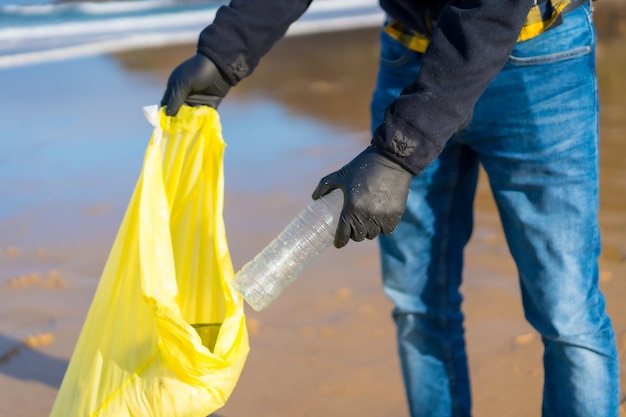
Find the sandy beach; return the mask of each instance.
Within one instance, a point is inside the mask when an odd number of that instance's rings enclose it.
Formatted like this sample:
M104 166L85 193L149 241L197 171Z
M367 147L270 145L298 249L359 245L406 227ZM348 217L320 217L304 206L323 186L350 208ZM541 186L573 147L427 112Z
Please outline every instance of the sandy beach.
M138 176L152 128L142 116L142 107L159 102L171 68L194 52L193 45L130 52L0 70L0 80L5 99L0 105L0 268L0 417L43 417L49 414L106 260ZM357 31L283 39L263 60L257 72L233 89L219 109L226 142L224 215L232 259L236 270L262 250L307 203L319 178L346 163L369 142L369 101L376 71L377 31ZM214 414L220 417L266 416L291 417L408 417L397 356L390 303L381 290L376 241L368 241L325 252L267 309L258 313L246 306L251 350L238 385L226 406ZM506 246L488 184L482 177L478 188L475 233L466 250L464 305L475 417L524 417L540 415L542 383L542 340L524 318L515 268ZM601 100L601 228L604 246L600 261L600 282L616 332L622 367L622 415L626 417L625 376L626 338L626 131L626 7L617 1L598 1L599 44L597 53Z

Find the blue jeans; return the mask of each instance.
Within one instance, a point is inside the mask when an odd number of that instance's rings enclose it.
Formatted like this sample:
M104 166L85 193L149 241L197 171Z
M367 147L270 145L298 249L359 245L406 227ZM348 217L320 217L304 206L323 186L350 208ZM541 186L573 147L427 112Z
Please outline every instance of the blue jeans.
M477 102L471 121L451 138L439 158L413 179L405 215L392 235L380 237L384 290L395 304L394 313L400 355L411 415L432 417L469 416L471 412L470 384L465 347L461 292L463 250L473 231L473 203L480 163L487 173L511 254L518 269L525 317L541 335L544 345L544 417L619 417L619 369L613 329L605 310L605 300L598 287L598 259L600 248L598 220L598 100L595 67L595 35L590 7L585 4L566 15L562 24L533 39L518 43L507 64ZM421 55L406 49L383 32L380 68L372 105L372 128L381 124L384 110L418 74Z

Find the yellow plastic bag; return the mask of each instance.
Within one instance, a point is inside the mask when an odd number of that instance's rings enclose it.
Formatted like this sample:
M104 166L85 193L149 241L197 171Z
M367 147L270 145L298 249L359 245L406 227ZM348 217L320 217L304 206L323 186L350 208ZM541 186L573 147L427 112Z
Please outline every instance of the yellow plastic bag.
M146 115L156 127L146 153L142 172L106 264L103 274L51 413L51 417L150 417L206 416L224 405L238 380L249 349L242 299L230 286L233 273L222 215L223 199L223 141L218 113L209 107L193 108L184 106L175 117L168 117L154 106L146 109Z

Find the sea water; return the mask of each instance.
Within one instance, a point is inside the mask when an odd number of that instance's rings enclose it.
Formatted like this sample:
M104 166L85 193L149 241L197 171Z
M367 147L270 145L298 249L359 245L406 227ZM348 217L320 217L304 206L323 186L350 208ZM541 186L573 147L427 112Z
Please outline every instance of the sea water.
M72 59L77 57L151 47L195 43L201 30L212 22L219 7L226 4L227 0L143 0L92 2L45 3L39 2L27 3L23 0L0 0L0 68L28 65L44 62ZM384 18L376 0L319 0L314 2L306 13L290 27L287 35L294 35L377 26Z

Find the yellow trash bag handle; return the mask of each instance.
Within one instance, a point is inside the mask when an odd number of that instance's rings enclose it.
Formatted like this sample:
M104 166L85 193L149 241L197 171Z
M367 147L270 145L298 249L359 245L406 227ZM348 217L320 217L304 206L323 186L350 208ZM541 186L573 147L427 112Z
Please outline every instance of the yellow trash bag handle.
M218 112L208 107L182 107L175 117L167 117L163 110L153 106L144 110L155 128L145 155L143 168L100 280L98 287L51 413L51 417L130 417L145 416L149 417L206 416L223 406L237 383L249 349L242 298L230 286L233 273L222 214L223 204L223 162L224 144Z

